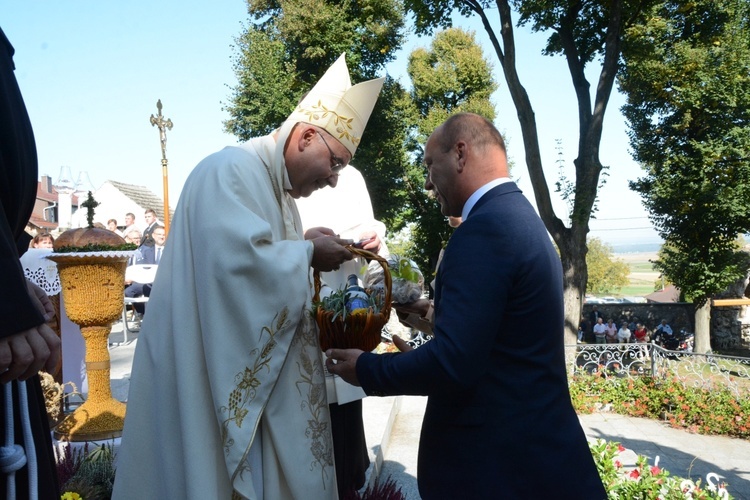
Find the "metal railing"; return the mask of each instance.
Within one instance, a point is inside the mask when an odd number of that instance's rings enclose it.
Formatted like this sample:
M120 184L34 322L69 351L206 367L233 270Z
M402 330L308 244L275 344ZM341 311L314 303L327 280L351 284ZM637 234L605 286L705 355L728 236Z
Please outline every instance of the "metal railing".
M566 345L566 358L571 365L570 373L583 372L591 373L598 372L607 377L629 377L633 378L645 376L660 377L676 377L688 386L707 389L726 386L737 398L750 396L750 358L667 350L653 343L629 343L627 344L588 344Z

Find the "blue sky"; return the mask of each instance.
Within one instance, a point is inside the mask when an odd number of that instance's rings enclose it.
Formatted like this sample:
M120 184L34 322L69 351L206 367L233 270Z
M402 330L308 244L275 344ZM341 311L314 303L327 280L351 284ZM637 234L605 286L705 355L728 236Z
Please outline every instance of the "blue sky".
M0 5L0 25L16 49L16 74L35 130L41 173L57 179L62 165L70 166L74 176L86 171L95 189L109 179L146 186L161 197L162 193L161 155L158 130L149 123L150 116L157 113L156 101L162 99L164 116L175 123L168 135L169 199L173 207L190 170L205 156L238 140L222 131L222 121L229 117L223 109L236 82L232 67L233 41L248 18L243 0L130 0L126 1L62 0L4 0ZM572 85L563 59L546 57L540 54L546 36L521 29L517 30L519 73L534 105L548 184L553 188L558 174L556 141L561 139L568 176L572 178L577 139L577 113ZM625 102L620 95L614 95L607 113L601 151L602 162L611 167L608 181L600 193L598 219L592 222L592 235L613 245L659 242L637 194L629 190L627 182L643 174L628 152L626 127L618 108ZM499 67L495 62L495 76L501 87L494 97L499 112L496 123L509 139L509 154L516 165L513 174L528 197L534 199L525 166L520 128ZM406 45L388 71L408 85L405 69L409 51L417 46L429 46L429 40L410 36ZM491 46L479 24L461 20L461 26L476 31L478 41L485 47ZM566 213L563 201L554 201L558 216ZM494 54L485 49L488 60L496 61ZM596 74L590 74L593 87Z

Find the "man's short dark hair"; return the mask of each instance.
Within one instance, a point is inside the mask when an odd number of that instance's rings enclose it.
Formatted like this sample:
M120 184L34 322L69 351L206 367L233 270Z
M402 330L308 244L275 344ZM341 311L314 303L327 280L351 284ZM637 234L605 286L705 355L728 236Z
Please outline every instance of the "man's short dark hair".
M501 148L504 153L506 150L505 144L502 136L492 122L482 116L472 113L457 113L448 118L442 125L442 142L445 153L449 150L458 142L462 140L480 149L493 145Z

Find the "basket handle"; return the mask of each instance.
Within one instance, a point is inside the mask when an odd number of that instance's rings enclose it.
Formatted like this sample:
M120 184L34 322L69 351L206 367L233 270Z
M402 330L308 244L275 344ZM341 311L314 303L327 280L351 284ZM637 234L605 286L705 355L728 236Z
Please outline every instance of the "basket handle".
M385 301L381 313L388 317L390 316L392 279L386 259L372 252L363 249L357 248L352 245L346 245L345 248L355 255L361 256L367 259L376 260L382 267L384 271L385 297ZM313 301L317 303L320 299L320 291L321 285L320 272L314 268L313 278L314 276L314 294Z

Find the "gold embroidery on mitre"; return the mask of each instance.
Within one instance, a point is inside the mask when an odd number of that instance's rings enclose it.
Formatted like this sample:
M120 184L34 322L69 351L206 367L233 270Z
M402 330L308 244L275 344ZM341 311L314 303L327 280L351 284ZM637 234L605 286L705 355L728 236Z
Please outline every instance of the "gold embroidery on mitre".
M316 104L312 104L309 108L305 108L298 106L297 111L302 114L308 117L311 122L324 120L331 114L334 118L334 123L339 140L343 138L350 141L353 145L357 145L361 142L361 137L356 137L349 132L353 130L352 123L354 118L341 115L334 110L326 107L320 99Z

